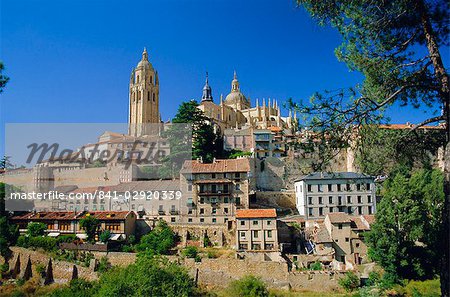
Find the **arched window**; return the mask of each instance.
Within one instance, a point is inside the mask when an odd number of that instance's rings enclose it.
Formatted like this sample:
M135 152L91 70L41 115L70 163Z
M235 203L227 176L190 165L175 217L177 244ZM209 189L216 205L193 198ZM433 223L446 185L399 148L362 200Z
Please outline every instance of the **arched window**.
M150 93L149 91L147 95L149 95L147 97L147 101L150 101Z
M150 76L150 83L153 83L153 78L154 77Z
M156 99L155 93L153 93L153 102L155 102L155 97Z

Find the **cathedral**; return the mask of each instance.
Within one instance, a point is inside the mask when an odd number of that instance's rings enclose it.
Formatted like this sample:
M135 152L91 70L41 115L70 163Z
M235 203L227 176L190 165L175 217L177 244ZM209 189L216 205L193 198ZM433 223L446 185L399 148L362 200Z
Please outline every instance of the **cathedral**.
M154 134L152 130L157 129L158 125L154 125L161 123L161 117L159 111L159 82L158 73L149 61L147 51L144 47L141 60L132 71L131 74L129 86L129 118L128 116L129 129L128 133L132 136L137 137Z
M293 118L291 114L287 117L282 117L280 109L276 100L271 101L263 99L261 106L257 98L255 107L251 107L250 99L245 96L241 91L236 72L234 72L234 76L231 85L231 90L224 100L221 95L219 104L214 103L212 93L212 89L209 83L207 73L201 101L199 107L205 114L209 118L219 127L222 132L226 129L234 128L241 129L251 128L256 129L267 129L273 127L290 130L294 130L295 124L297 120L295 113Z

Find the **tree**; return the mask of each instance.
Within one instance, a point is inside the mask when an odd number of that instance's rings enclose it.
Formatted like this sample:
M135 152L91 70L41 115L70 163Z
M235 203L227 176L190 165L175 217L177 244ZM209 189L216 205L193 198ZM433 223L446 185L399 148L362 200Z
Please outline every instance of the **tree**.
M198 107L198 103L194 100L186 102L182 102L178 109L177 113L172 121L175 125L169 128L165 134L169 139L171 147L171 156L173 150L178 154L181 152L179 151L180 143L183 150L188 150L188 154L192 152L192 159L201 158L206 162L211 162L213 158L219 155L219 149L217 144L220 143L220 134L214 131L214 128L207 117L204 114ZM190 143L192 147L185 147L185 143ZM185 125L186 129L180 129L180 125ZM187 152L184 152L184 156L188 157ZM192 129L192 133L189 133L188 129Z
M345 276L338 281L339 285L343 288L348 292L351 292L358 288L360 284L360 280L358 276L355 273L351 272L347 272Z
M9 77L8 77L3 74L4 69L4 65L0 60L0 93L2 93L6 85L9 80Z
M0 170L5 170L13 167L13 165L10 161L10 157L8 156L3 156L0 160Z
M47 225L43 223L39 222L29 222L27 226L27 233L30 237L34 237L41 236L45 235L45 231L47 230Z
M375 221L366 237L369 248L369 256L384 268L387 278L395 280L406 279L432 279L438 272L438 265L441 252L438 248L441 237L440 228L444 200L443 185L443 174L437 170L428 170L422 169L411 174L400 171L393 174L391 178L386 181L382 200L379 202Z
M87 214L85 217L80 220L80 227L84 229L87 236L88 241L92 242L93 241L94 241L100 224L98 220L94 217Z
M230 290L233 296L248 297L268 297L269 295L268 291L264 282L260 278L250 275L249 275L235 281L230 284Z
M137 250L144 253L161 255L163 254L167 254L171 248L175 246L175 234L165 221L160 220L155 228L149 233L141 237L140 243L137 246Z
M404 0L389 1L297 0L298 4L303 6L321 25L330 25L336 28L343 38L343 42L336 50L336 57L348 65L351 70L360 72L365 76L362 85L347 90L342 89L312 96L310 104L298 104L299 110L309 114L308 125L315 129L315 138L328 147L340 149L350 145L358 146L358 139L355 135L355 130L385 121L384 111L395 103L417 107L425 105L433 111L433 116L413 126L412 133L422 126L430 123L443 122L445 126L445 164L444 168L445 184L444 188L445 198L441 228L442 242L438 249L442 252L440 268L442 296L449 296L449 234L450 160L450 105L449 78L441 58L440 47L448 46L449 18L450 5L448 1Z
M99 237L100 241L104 243L107 243L111 236L111 232L108 230L106 230L102 232Z
M8 259L11 254L9 247L15 243L19 235L18 229L16 225L9 224L8 220L6 216L1 216L0 214L0 255L6 259Z

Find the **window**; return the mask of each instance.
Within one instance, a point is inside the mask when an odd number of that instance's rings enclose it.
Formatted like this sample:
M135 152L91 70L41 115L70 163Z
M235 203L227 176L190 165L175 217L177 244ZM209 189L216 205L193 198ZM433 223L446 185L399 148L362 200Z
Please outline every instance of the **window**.
M240 224L242 226L246 225L245 224L245 221L241 221Z
M342 224L338 224L338 229L343 229L343 225Z
M204 218L200 218L200 222L203 223L204 222Z
M192 190L192 184L189 184L188 187L188 191L191 192Z
M259 231L257 230L253 230L253 236L254 238L258 238L259 234Z
M323 186L324 185L320 184L318 186L317 184L318 192L323 192Z
M216 178L216 174L214 173L212 173L212 178L215 179Z
M191 223L192 222L192 218L188 218L188 222Z
M347 196L347 203L352 203L352 197L351 196Z
M216 208L212 208L212 214L216 214L217 213L217 209Z
M319 197L319 204L323 204L323 197Z
M359 184L356 184L357 191L360 191L361 189L361 184L357 183Z
M366 185L366 190L370 190L371 189L371 185L372 184L368 183Z
M372 199L371 195L368 195L367 197L368 203L372 203Z
M244 239L246 238L246 232L240 232L240 237Z
M356 243L356 248L359 248L360 247L360 243Z
M312 205L313 203L313 198L312 197L308 197L308 204Z
M226 196L223 198L223 202L225 203L229 203L229 198L230 197Z
M69 222L59 222L59 230L64 231L69 231L71 228L71 223Z
M252 223L254 225L258 225L258 221L257 220L253 220Z
M239 244L239 250L247 250L248 249L248 245L246 244Z
M362 207L363 206L358 206L358 214L361 214L359 215L363 214Z
M188 214L192 214L193 212L192 208L190 206L188 209Z
M349 238L347 236L345 239L346 242L349 242Z
M331 196L329 196L329 204L332 204L333 202L333 197Z
M337 191L341 191L341 184L337 184Z
M200 214L204 214L204 208L200 208Z
M368 209L368 213L371 214L373 213L372 206L369 206Z
M235 178L240 178L240 173L235 173Z
M267 221L267 225L271 225L271 221L269 221L271 220Z
M346 185L346 191L351 191L351 186L348 182Z
M308 183L307 188L308 186L308 191L311 192L312 190L312 185L309 185Z
M332 184L328 184L328 192L332 192L333 191L332 187L333 189Z
M171 217L171 222L174 223L175 223L176 219L175 217Z
M212 223L216 223L216 218L212 218Z
M201 197L199 203L202 204L204 203L204 197Z
M241 204L240 201L240 197L236 197L235 200L236 205L240 205Z
M312 216L313 214L313 208L308 208L308 212L309 216Z
M341 205L342 203L342 196L338 196L338 205Z
M153 95L153 102L157 101L155 99L156 97L154 92Z
M359 204L363 203L362 202L362 197L361 196L357 196L358 205Z
M267 236L268 238L272 238L272 230L268 230L267 232Z
M261 250L261 245L259 244L252 244L252 250Z
M236 184L235 186L235 190L240 190L240 184Z
M348 214L352 214L353 213L352 208L353 207L349 206L347 208L347 212Z
M119 231L120 229L120 224L121 226L120 222L109 222L105 224L105 230L114 231Z
M329 213L332 213L333 211L333 207L329 207Z
M323 208L321 207L319 207L319 216L323 216Z
M228 208L224 208L224 214L228 214Z

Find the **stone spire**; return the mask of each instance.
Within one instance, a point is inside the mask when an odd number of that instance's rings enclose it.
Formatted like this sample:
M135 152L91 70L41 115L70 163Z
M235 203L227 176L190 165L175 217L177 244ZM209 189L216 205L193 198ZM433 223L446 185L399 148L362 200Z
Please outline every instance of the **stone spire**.
M240 91L239 84L237 77L236 71L234 71L234 76L233 76L231 92L238 92Z
M213 101L212 92L212 90L210 86L209 87L208 76L208 72L206 72L206 75L205 84L203 88L202 101Z
M146 48L145 46L142 54L142 61L148 61L148 53L146 49Z

